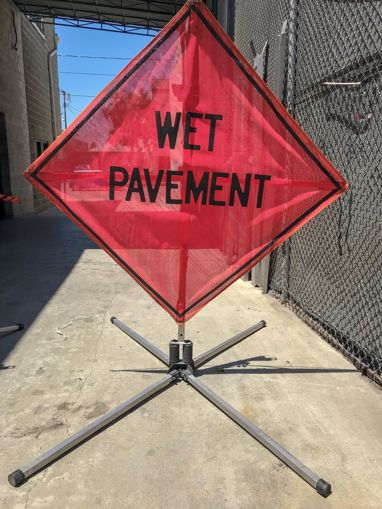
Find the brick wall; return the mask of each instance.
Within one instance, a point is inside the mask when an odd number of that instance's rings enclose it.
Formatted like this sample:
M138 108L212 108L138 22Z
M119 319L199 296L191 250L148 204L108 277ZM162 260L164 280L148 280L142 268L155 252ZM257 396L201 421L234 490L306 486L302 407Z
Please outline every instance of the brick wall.
M30 149L24 73L23 50L21 32L21 15L17 8L8 0L0 0L0 112L4 114L5 121L11 190L13 194L21 197L22 203L13 207L14 215L21 215L33 212L33 195L31 186L26 182L22 174L30 162ZM9 171L5 170L3 165L3 171Z

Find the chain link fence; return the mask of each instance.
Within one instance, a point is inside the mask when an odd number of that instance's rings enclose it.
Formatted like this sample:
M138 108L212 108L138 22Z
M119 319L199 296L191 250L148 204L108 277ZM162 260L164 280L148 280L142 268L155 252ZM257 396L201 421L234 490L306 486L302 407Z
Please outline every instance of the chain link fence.
M327 0L320 2L313 0L269 0L265 2L250 0L235 0L234 40L249 60L253 61L250 40L259 53L267 40L269 45L266 77L269 85L274 88L278 70L278 36L284 21L288 20L287 46L285 55L284 102L306 132L346 178L350 185L349 191L309 223L271 256L269 279L271 291L290 305L297 314L354 362L357 367L382 385L382 91L382 2L370 0Z

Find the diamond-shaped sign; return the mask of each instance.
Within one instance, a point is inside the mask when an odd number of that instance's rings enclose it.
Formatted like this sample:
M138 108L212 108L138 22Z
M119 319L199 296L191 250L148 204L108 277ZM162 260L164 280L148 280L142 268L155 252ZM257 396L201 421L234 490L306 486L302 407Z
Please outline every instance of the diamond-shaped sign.
M201 1L195 0L187 3L153 41L130 63L27 171L26 177L101 246L178 321L185 321L346 190L346 182L305 134L251 67Z

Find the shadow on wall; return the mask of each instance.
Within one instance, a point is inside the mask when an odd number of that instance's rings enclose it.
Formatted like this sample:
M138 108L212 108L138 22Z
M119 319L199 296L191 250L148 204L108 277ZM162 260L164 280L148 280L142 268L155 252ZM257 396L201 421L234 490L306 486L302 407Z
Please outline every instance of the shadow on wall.
M0 369L7 369L4 361L40 312L71 271L85 249L98 249L96 245L71 222L56 209L51 209L45 213L32 217L4 220L0 221L0 327L21 323L25 326L24 330L7 334L0 334Z

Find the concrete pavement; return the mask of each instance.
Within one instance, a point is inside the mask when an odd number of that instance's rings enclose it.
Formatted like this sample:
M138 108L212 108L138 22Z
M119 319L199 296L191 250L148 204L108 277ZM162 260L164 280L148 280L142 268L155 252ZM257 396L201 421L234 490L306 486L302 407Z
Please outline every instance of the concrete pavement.
M8 484L6 475L162 376L162 365L110 323L110 316L115 315L167 352L168 341L177 334L175 323L129 276L56 211L38 217L0 222L0 325L24 321L26 330L0 338L1 437L0 468L0 506L6 508L169 508L175 506L187 508L347 508L382 508L382 410L381 391L283 305L270 296L264 296L249 283L238 281L187 323L187 336L194 341L196 355L263 318L269 326L203 367L203 381L332 485L333 493L326 500L185 383L174 386L72 452L16 490Z

